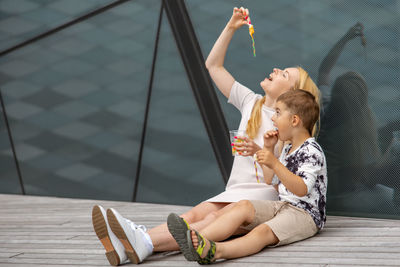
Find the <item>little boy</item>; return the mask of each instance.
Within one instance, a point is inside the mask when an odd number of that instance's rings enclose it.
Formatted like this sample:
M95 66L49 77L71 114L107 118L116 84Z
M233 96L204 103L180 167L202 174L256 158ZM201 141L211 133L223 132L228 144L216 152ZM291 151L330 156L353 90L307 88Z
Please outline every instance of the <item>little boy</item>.
M229 209L199 233L189 228L183 219L174 214L170 214L168 218L168 227L187 259L196 260L201 264L213 262L217 259L226 259L242 257L259 252L266 246L276 246L292 243L312 236L322 229L326 220L325 208L326 204L327 178L326 160L322 149L311 135L312 129L319 117L319 107L313 95L303 90L291 90L278 97L275 106L276 114L271 118L277 130L268 131L264 136L264 148L256 153L255 158L259 164L265 165L274 171L274 176L264 178L267 184L274 184L279 194L279 201L246 200L235 203L233 207ZM279 160L274 156L274 147L279 139L289 144L284 147ZM244 236L225 242L212 242L223 240L238 232L244 230L248 233Z

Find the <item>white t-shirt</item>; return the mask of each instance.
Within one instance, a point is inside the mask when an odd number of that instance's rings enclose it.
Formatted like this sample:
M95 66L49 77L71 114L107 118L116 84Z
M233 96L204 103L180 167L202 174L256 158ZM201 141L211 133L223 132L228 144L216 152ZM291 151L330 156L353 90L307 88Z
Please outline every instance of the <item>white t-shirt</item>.
M289 154L288 153L292 146L291 144L286 145L283 149L279 159L281 163L293 173L301 177L306 185L307 187L307 195L300 197L290 192L280 181L278 186L279 192L279 200L288 202L294 206L304 209L311 215L318 228L322 229L326 220L326 203L327 181L327 169L325 156L322 149L316 141L314 137L310 137L303 144Z
M253 157L249 156L245 157L241 156L235 156L230 176L225 191L218 195L212 198L207 200L207 202L236 202L243 199L254 200L278 200L278 195L276 191L271 185L267 185L264 181L263 174L261 166L257 164L257 172L261 183L257 183ZM262 98L262 96L255 93L246 87L236 81L232 86L228 102L232 104L240 111L242 116L238 130L246 130L247 123L249 119L254 105L258 99ZM263 105L262 110L262 120L260 129L254 141L259 147L263 147L263 136L266 131L274 129L274 128L271 118L276 111ZM226 149L230 150L232 148L229 147Z

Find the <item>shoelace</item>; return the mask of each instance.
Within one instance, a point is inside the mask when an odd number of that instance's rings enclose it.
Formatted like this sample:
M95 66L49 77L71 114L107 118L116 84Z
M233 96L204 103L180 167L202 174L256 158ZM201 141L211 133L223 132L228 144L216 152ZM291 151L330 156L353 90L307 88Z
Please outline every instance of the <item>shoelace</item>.
M131 228L132 229L134 230L139 229L143 231L143 237L145 241L146 239L145 245L150 254L153 252L154 247L152 241L150 237L147 233L147 228L143 225L138 225L128 219L125 218L126 221Z
M125 219L126 221L132 229L140 229L145 232L147 232L147 228L143 225L138 225L128 219Z

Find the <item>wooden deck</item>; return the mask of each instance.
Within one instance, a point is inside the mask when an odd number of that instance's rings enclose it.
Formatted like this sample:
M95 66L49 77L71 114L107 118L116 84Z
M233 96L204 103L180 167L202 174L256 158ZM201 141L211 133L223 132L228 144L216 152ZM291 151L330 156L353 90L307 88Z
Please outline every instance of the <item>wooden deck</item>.
M100 204L107 208L114 207L123 215L136 222L151 227L166 221L167 215L171 212L182 213L190 207L179 206L106 201L11 195L0 195L0 266L44 266L48 267L63 266L109 266L104 254L103 248L92 230L91 217L91 209L94 204ZM330 216L324 230L318 235L308 240L277 248L268 248L254 256L218 263L217 266L245 266L249 264L253 266L353 266L400 266L400 221L396 220L366 219ZM196 263L187 262L180 253L160 253L152 256L139 266L200 266Z

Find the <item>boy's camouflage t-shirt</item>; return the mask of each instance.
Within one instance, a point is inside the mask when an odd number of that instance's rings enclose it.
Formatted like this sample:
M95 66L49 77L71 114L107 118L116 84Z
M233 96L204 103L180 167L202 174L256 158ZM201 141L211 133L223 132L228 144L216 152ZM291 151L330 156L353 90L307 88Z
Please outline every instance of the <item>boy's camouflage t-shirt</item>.
M281 163L287 167L291 172L301 177L306 185L308 190L307 194L301 198L291 192L279 181L279 200L288 202L294 206L304 209L311 215L318 228L322 229L326 220L326 203L327 181L327 169L325 156L322 149L312 136L305 141L302 145L288 155L288 153L291 148L291 143L285 146L279 159Z

